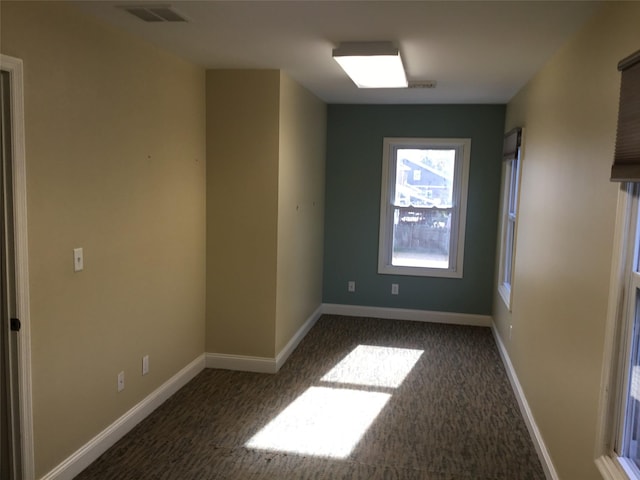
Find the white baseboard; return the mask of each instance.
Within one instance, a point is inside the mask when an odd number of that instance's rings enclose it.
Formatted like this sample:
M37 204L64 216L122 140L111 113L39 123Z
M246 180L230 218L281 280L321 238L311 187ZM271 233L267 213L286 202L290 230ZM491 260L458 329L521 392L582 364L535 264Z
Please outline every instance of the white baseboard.
M321 304L311 315L276 357L276 371L279 370L302 340L316 323L323 313L323 307Z
M275 358L237 355L216 353L205 353L205 364L207 368L242 371L260 373L276 373L276 362Z
M298 345L323 314L403 320L488 327L492 325L492 316L484 315L429 311L393 308L332 304L321 304L311 315L300 328L287 344L275 358L213 353L205 353L205 364L207 368L212 368L262 373L277 373Z
M450 324L490 327L492 324L492 317L488 315L458 313L395 308L363 306L355 305L331 304L323 304L321 313L338 315L379 318Z
M56 467L44 476L41 480L71 480L83 470L169 398L204 369L205 365L204 355L200 355L140 402L123 415L107 428L100 433Z
M321 304L311 315L275 358L206 353L198 357L82 447L44 476L41 480L71 480L205 368L215 368L266 373L276 373L323 314L392 319L479 326L492 326L491 316L390 308L329 304ZM492 330L521 410L548 479L553 480L559 479L543 441L505 348L494 326Z
M494 323L491 328L510 382L518 402L519 407L539 458L541 462L545 475L548 480L559 480L559 476L552 462L551 457L536 423L514 368L507 351L497 331Z
M322 314L322 305L317 308L293 336L287 344L275 358L213 353L205 353L205 364L207 368L212 368L251 372L262 373L276 373L286 361L301 341L315 324Z

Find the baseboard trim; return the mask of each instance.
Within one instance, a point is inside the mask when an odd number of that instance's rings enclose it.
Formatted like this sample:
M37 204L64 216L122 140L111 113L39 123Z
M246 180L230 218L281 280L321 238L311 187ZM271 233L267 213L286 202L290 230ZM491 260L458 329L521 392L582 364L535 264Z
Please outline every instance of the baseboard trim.
M88 466L175 393L205 368L205 355L200 355L127 412L56 467L44 476L41 480L71 480Z
M333 304L321 304L310 316L275 358L208 353L199 356L96 436L44 476L41 480L71 480L80 473L120 439L205 368L215 368L264 373L276 373L323 314L339 315L416 321L491 327L499 351L521 411L548 480L560 480L543 440L507 352L490 316L469 314L391 308Z
M315 324L322 314L322 305L320 305L311 315L299 329L275 358L237 355L216 353L205 353L205 362L206 368L211 368L250 372L275 374L280 369L301 341Z
M545 444L541 433L537 426L533 415L505 346L497 331L495 324L492 324L492 330L496 343L510 382L526 425L543 468L545 475L548 480L559 480L559 476L554 466L549 452Z
M216 353L205 353L205 364L207 368L241 371L260 373L276 373L276 362L275 358L237 355Z
M403 320L488 327L492 326L492 316L484 315L417 310L366 306L335 304L321 304L310 316L275 358L216 353L205 353L205 362L206 368L211 368L271 374L277 373L301 341L307 334L323 314L328 314L358 317L370 317L388 319Z
M322 314L323 307L321 304L305 322L276 357L276 371L278 371L284 364L302 340L316 323Z
M487 327L491 327L492 323L492 317L488 315L471 314L446 312L395 308L337 304L322 304L322 314L328 314L361 317L366 317L426 322L476 326Z

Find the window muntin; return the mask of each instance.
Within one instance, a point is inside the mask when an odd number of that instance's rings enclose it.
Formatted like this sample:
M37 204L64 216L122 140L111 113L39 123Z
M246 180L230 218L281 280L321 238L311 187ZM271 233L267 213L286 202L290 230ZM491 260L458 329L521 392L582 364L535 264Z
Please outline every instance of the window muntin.
M505 161L505 169L503 195L502 238L500 257L499 284L498 290L507 307L511 309L511 290L513 278L513 269L515 258L515 241L517 220L519 184L520 176L520 147L515 158Z
M379 262L378 269L379 273L462 278L464 233L470 149L470 139L428 139L384 138L380 233Z

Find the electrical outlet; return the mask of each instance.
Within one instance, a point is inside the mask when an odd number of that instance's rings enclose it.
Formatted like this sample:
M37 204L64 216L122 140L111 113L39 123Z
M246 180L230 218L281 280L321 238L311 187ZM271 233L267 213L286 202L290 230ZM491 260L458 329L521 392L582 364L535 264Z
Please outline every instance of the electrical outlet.
M349 281L348 284L348 291L351 292L355 292L356 288L355 283L355 281Z
M399 284L395 284L395 283L391 285L391 294L394 295L398 295L399 293Z
M122 371L118 374L117 381L117 391L119 392L125 389L125 376L124 371Z
M149 372L149 357L148 355L144 355L142 359L142 375L147 375Z

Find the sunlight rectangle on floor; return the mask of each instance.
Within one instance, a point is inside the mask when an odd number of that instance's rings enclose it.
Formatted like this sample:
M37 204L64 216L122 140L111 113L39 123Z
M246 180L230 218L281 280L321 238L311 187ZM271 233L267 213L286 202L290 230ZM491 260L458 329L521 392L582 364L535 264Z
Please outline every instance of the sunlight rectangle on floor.
M246 443L248 448L335 458L346 458L357 444L392 395L386 393L321 387L311 387Z
M423 350L364 345L359 345L353 350L339 363L321 379L321 381L387 388L396 388L400 386L423 353Z

